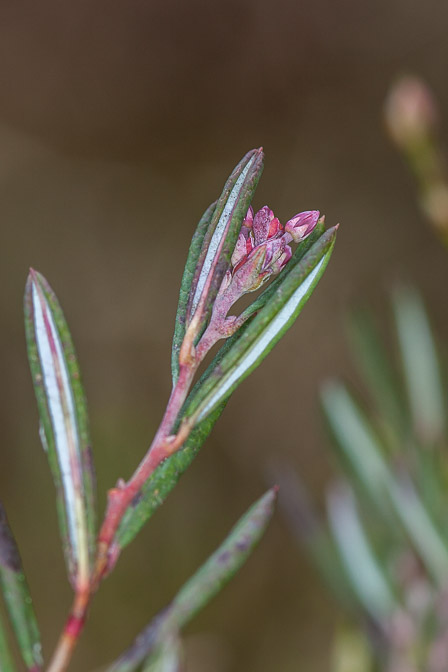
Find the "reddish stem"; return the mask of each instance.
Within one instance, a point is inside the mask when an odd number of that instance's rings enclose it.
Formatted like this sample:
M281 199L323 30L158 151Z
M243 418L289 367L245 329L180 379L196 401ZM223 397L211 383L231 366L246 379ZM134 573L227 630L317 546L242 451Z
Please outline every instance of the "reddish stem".
M90 600L92 594L89 587L88 587L76 593L70 614L67 620L53 656L48 668L47 672L62 672L67 669L78 641L84 625Z

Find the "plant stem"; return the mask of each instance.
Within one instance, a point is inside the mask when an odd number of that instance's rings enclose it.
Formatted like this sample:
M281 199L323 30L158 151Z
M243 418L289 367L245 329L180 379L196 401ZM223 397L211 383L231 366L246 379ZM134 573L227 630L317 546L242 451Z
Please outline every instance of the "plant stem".
M91 585L85 589L77 592L68 618L49 666L47 672L64 672L68 666L84 626L90 602L108 568L108 554L116 532L126 510L143 485L163 460L181 448L192 429L192 422L182 422L176 435L170 433L188 393L199 362L193 362L189 365L181 366L178 382L173 389L161 424L147 453L129 481L125 484L120 483L116 488L110 490L107 511L98 538L97 558Z
M87 589L76 593L72 608L54 653L47 672L63 672L67 669L84 626L89 605L92 597L109 568L109 553L117 530L125 512L142 487L162 461L180 449L188 437L194 425L194 419L183 419L176 434L172 434L173 426L186 399L198 367L214 343L221 338L222 334L206 332L195 350L193 343L194 334L193 330L186 336L180 355L180 366L179 377L171 393L164 416L148 451L127 483L120 481L115 488L109 490L106 514L98 536L97 555L93 576Z
M76 592L71 610L48 668L46 672L63 672L67 669L85 622L87 611L92 593L89 586L84 589Z

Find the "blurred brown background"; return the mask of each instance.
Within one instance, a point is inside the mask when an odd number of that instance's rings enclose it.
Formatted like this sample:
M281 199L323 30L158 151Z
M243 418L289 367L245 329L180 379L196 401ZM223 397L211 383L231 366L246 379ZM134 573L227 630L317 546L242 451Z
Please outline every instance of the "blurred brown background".
M411 280L422 287L441 337L447 337L446 294L447 268L445 254L417 211L413 182L385 136L381 119L382 102L393 79L404 71L417 72L433 86L448 122L448 93L446 82L448 5L433 0L343 1L250 0L218 2L144 0L67 2L4 0L0 3L0 187L1 423L0 492L19 541L41 623L45 652L49 656L70 602L55 521L53 488L37 432L37 415L25 352L21 307L24 284L30 264L45 274L61 300L75 340L89 400L101 510L107 490L119 476L128 477L148 445L170 392L169 357L178 288L190 237L204 208L217 196L231 168L250 147L265 146L267 166L254 205L269 204L283 221L299 210L318 208L342 228L330 267L300 319L260 369L236 393L202 453L163 508L124 555L97 597L73 670L92 670L116 656L219 542L241 513L266 488L265 467L271 456L287 457L318 496L330 472L317 410L317 389L326 375L353 375L343 337L343 316L352 299L366 298L388 318L387 289L397 279ZM240 574L187 631L188 669L197 672L328 670L330 639L339 615L277 515L260 547Z

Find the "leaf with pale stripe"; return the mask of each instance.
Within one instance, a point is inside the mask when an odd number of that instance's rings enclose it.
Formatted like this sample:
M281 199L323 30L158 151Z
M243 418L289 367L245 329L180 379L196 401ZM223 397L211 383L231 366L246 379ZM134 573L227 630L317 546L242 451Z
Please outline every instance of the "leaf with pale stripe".
M25 295L25 319L28 353L41 424L40 434L46 451L56 488L58 514L69 577L73 586L88 583L95 552L95 478L88 429L87 409L74 348L68 327L57 299L44 277L31 269L27 283Z
M172 369L173 385L177 382L179 371L179 355L180 349L186 330L187 308L192 289L192 285L195 275L196 267L202 250L204 238L209 229L216 206L216 202L213 202L207 209L200 220L191 242L187 259L181 283L172 348Z

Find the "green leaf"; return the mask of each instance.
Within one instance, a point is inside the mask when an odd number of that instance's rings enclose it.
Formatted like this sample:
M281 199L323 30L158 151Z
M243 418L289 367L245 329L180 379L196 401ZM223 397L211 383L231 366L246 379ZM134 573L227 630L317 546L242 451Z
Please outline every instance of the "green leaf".
M228 398L231 393L253 369L257 367L295 320L317 284L325 269L331 255L336 233L336 227L325 232L305 255L290 271L284 278L282 283L247 327L241 333L237 332L232 348L228 349L216 367L204 381L194 396L190 395L190 404L185 414L201 421L221 403Z
M368 495L370 501L383 516L387 520L389 513L389 506L385 498L389 476L389 470L383 455L382 445L364 413L351 395L343 385L335 381L330 381L322 388L321 397L324 412L343 463L351 477L356 479L362 491Z
M402 394L396 375L390 365L374 319L369 311L359 308L350 314L348 322L348 327L351 349L363 374L370 393L377 406L381 420L385 420L395 431L401 439L406 434L407 422L406 412L403 401Z
M338 546L340 554L354 589L357 594L361 604L372 617L380 621L394 612L397 608L396 602L380 565L377 560L366 536L356 508L354 496L349 488L341 486L331 490L328 499L328 514L334 537Z
M424 563L436 582L443 585L448 575L448 552L442 536L429 513L413 488L409 481L405 487L403 479L395 479L383 457L381 446L368 420L343 385L333 382L327 384L322 391L323 407L337 446L340 450L343 461L348 467L349 471L360 486L363 493L368 495L370 503L377 509L392 532L396 532L394 515L398 518Z
M192 289L192 285L197 265L202 248L204 237L210 226L211 222L216 206L216 201L208 207L203 215L192 238L181 284L172 349L172 368L173 386L177 382L179 371L179 354L181 345L185 335L186 327L187 308Z
M446 584L448 577L448 551L443 534L437 528L431 516L420 499L411 482L403 477L390 485L390 496L396 511L414 546L436 583L442 587Z
M143 669L143 672L180 672L183 656L181 644L178 637L173 635L164 640L160 646L151 654L145 662Z
M350 583L347 579L345 570L341 563L339 554L328 528L322 522L310 500L307 490L295 471L288 465L280 463L271 469L269 474L279 487L279 505L284 515L292 534L300 546L305 548L323 580L339 602L348 609L354 610L357 601Z
M210 224L203 238L202 246L191 285L186 317L188 326L195 317L198 322L197 329L204 325L210 314L217 293L220 287L225 274L229 267L231 258L243 220L246 214L263 170L263 153L261 148L247 153L236 167L228 179L221 195L217 202Z
M73 585L88 582L91 564L94 559L96 542L95 521L95 478L89 436L86 404L75 353L68 327L57 299L47 282L39 273L31 270L27 283L25 295L25 320L28 354L41 424L41 438L46 451L56 488L58 515L69 577Z
M6 630L0 614L0 670L3 672L16 672L16 668L13 662L8 643Z
M432 444L442 438L446 429L446 413L444 396L436 347L432 336L431 329L422 300L415 290L404 288L395 292L393 304L408 396L413 419L414 429L418 438L425 444Z
M0 501L0 584L6 605L25 665L30 672L36 672L41 669L42 661L40 637L37 622L25 576L23 570L18 548L9 525L3 506ZM3 636L4 642L0 641L0 662L8 656L6 641ZM0 669L3 671L3 665Z
M270 490L251 507L231 531L229 535L223 543L183 587L168 607L157 616L146 629L142 631L133 644L112 666L108 668L108 672L130 672L138 667L146 657L168 638L176 635L222 588L232 577L244 563L263 534L272 515L277 489Z
M215 423L223 411L225 404L223 404L193 430L182 449L170 456L159 465L152 476L146 482L137 497L125 513L116 534L111 551L111 556L115 556L126 546L131 542L143 526L165 500L182 475L190 465L210 433Z

